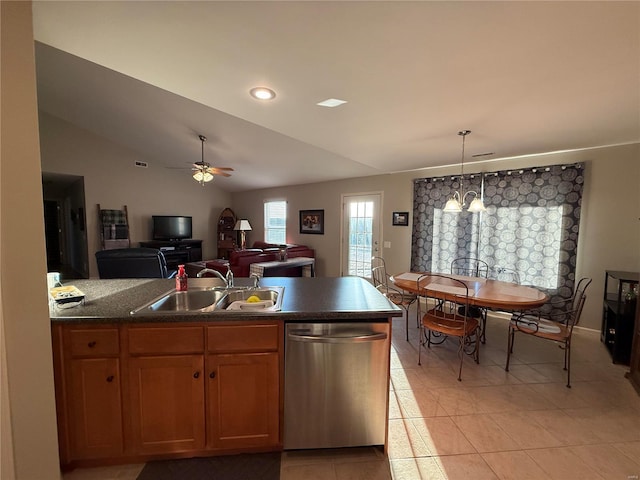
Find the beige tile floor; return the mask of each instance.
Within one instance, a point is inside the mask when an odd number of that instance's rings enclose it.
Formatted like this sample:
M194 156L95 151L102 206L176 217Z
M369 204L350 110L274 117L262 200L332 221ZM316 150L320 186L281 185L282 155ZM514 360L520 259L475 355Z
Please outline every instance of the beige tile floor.
M405 342L404 321L399 319L394 321L392 354L388 452L367 448L321 451L287 452L282 453L281 480L423 480L494 479L507 480L567 480L574 479L637 480L640 476L640 397L623 376L629 367L613 365L596 331L582 330L574 332L572 389L565 388L566 374L562 369L562 351L551 342L521 336L517 337L510 372L504 372L506 353L506 319L491 318L488 323L487 343L481 347L479 366L465 357L461 383L457 381L455 344L451 341L423 352L422 366L417 365L418 331L415 327L415 312L410 311L410 342ZM64 480L134 480L143 465L74 470L64 475Z

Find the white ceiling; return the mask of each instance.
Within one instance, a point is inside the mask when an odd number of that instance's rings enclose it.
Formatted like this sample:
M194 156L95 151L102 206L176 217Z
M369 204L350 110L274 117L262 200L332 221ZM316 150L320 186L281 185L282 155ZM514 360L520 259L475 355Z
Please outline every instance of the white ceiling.
M465 164L476 160L471 155L494 151L490 159L640 141L640 2L402 2L398 1L204 2L169 1L101 2L33 1L39 108L139 152L154 167L187 167L201 156L199 133L206 136L205 162L236 169L232 177L215 179L220 189L235 191L378 174L460 163L461 149L459 130L467 129ZM274 89L278 96L270 102L257 102L248 95L249 88L262 85ZM318 107L316 103L331 97L349 101L337 109Z

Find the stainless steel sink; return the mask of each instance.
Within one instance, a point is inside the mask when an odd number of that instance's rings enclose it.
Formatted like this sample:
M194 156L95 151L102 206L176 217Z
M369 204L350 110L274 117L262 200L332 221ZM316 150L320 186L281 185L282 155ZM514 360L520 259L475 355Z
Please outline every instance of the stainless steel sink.
M185 313L208 313L225 310L235 301L246 301L252 294L263 300L271 300L274 306L267 311L277 311L281 309L284 287L246 288L200 287L190 287L186 292L180 292L173 290L131 311L130 315L167 315ZM252 308L251 311L259 311L259 308Z
M131 315L150 314L171 314L189 312L207 312L215 309L215 305L221 298L227 294L227 290L223 288L208 288L190 288L189 290L181 292L174 290L157 298L146 304L133 310Z
M258 311L265 308L265 301L269 301L273 303L269 311L277 311L281 310L282 298L284 291L284 287L264 287L262 288L254 288L238 290L229 290L228 294L222 297L216 304L216 308L221 310L229 308L235 302L246 302L250 297L255 296L259 298L261 302L254 304L248 303L241 305L244 308L238 308L244 310Z

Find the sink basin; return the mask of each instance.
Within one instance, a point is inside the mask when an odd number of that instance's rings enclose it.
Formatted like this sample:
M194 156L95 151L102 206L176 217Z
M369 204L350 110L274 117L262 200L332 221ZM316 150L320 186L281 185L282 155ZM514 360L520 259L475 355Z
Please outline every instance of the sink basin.
M228 294L222 297L216 304L216 309L228 309L234 302L238 302L241 308L237 308L243 310L260 311L258 310L268 308L269 311L280 311L282 302L282 296L284 292L284 287L267 287L260 288L237 290L230 290ZM250 296L255 296L259 298L261 302L251 303L245 303Z
M146 304L137 308L131 312L132 315L141 314L151 314L168 313L166 314L189 312L205 312L215 309L215 305L223 296L227 294L227 290L223 288L190 288L189 290L182 292L174 290L157 298Z
M258 296L261 300L273 301L273 307L268 311L280 311L284 287L245 288L203 287L191 287L186 292L180 292L173 290L131 311L130 315L162 315L186 313L208 313L218 311L223 311L234 302L247 300L252 295Z

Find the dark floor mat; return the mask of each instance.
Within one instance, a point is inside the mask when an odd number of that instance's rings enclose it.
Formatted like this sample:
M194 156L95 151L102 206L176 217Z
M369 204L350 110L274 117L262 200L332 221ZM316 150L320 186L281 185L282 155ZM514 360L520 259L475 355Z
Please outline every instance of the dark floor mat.
M274 453L246 454L200 458L155 461L147 463L136 480L280 480L280 452Z

